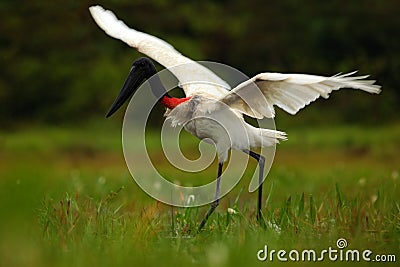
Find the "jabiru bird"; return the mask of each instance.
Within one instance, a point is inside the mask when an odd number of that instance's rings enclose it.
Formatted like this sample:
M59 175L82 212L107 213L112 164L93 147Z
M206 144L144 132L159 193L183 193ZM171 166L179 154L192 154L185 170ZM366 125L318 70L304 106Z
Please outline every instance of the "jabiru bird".
M328 98L330 93L341 88L348 88L357 89L376 94L380 93L380 86L375 84L375 80L365 80L368 76L352 76L355 72L327 77L303 74L261 73L246 81L232 88L221 78L209 69L181 54L165 41L145 33L130 28L110 11L104 9L100 6L93 6L88 9L99 27L112 37L120 40L156 61L171 71L179 81L186 97L182 98L175 98L170 96L156 75L157 71L151 60L147 58L140 58L134 62L127 78L119 94L106 115L107 118L119 109L145 80L151 77L150 84L152 92L167 109L167 119L171 120L172 125L183 125L187 131L200 139L207 139L212 141L216 147L218 159L218 166L215 198L198 227L200 231L219 203L220 181L224 163L228 157L228 153L230 149L243 151L259 162L259 180L257 210L257 220L262 220L261 212L262 206L262 186L265 157L251 150L264 146L270 146L287 139L285 132L254 127L244 121L243 114L259 119L264 117L271 118L275 116L274 105L293 115L306 106L320 97ZM197 79L201 79L202 84L185 82L192 80L193 76ZM188 64L189 68L172 68L182 64ZM214 120L213 116L223 121L224 126ZM242 127L245 132L237 133L236 129ZM230 136L223 134L226 130Z

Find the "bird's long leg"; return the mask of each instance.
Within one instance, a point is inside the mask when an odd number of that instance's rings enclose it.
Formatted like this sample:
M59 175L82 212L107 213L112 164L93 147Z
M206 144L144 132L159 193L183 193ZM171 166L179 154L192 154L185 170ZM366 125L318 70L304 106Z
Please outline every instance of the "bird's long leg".
M260 222L262 222L261 210L262 208L262 195L263 177L265 161L265 157L264 156L254 152L246 149L247 150L242 150L246 153L258 161L259 167L259 182L258 193L257 212L257 220Z
M198 228L198 232L199 231L203 228L206 223L208 219L215 209L219 204L220 187L220 183L222 172L223 163L219 163L218 166L217 187L216 185L216 188L215 199L211 204L209 209L205 216L201 222Z

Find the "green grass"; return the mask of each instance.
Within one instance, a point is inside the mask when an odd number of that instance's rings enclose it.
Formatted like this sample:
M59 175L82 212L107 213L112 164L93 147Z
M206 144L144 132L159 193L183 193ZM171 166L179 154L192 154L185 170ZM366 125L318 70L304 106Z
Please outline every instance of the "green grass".
M256 194L247 193L247 188L255 163L250 163L244 179L223 199L203 231L197 233L195 229L208 207L186 209L169 207L150 198L137 187L127 170L122 153L119 126L116 122L110 127L91 123L76 130L68 127L36 128L0 133L0 215L0 266L260 266L285 264L275 260L271 262L259 262L256 257L257 252L266 245L271 249L291 250L336 248L336 239L343 238L347 239L350 249L370 249L376 254L395 254L400 261L400 192L399 188L400 128L397 124L370 128L342 126L318 129L287 129L290 140L278 146L274 163L264 187L264 206L263 211L266 227L261 227L255 219ZM185 174L182 180L187 181L195 177L200 182L209 180L215 176L217 166L213 165L198 175ZM198 155L192 149L191 136L183 135L182 147L187 155ZM158 166L168 175L175 176L177 172L162 159ZM157 134L149 136L151 154L159 153L156 144ZM324 265L343 265L343 263L324 261ZM319 264L302 261L302 265ZM394 262L382 264L384 266L394 266Z

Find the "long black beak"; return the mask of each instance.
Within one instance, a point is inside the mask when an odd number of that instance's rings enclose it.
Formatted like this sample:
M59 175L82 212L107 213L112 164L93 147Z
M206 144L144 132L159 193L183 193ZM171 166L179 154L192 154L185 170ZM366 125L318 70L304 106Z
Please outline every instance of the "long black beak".
M106 115L106 119L112 115L133 95L136 90L142 83L146 78L146 74L144 70L139 67L133 65L126 80L120 92L112 105Z

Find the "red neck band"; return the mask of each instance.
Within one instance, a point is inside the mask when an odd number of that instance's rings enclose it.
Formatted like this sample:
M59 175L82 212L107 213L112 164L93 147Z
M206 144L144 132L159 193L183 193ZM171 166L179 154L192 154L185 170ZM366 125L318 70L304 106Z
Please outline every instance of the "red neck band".
M181 98L177 98L173 97L163 96L160 102L161 102L161 104L170 109L172 109L179 105L180 104L189 100L190 98L191 97Z

